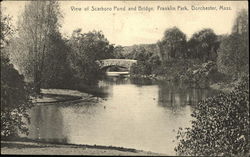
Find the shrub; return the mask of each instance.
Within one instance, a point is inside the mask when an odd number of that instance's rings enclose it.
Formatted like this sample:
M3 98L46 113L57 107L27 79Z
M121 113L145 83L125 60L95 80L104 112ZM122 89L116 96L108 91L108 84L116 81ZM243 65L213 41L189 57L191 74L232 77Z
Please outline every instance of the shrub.
M136 59L138 60L137 64L132 65L130 71L132 75L148 75L155 74L159 68L160 65L161 67L161 62L159 56L155 55L154 55L147 53L139 52L141 53L137 53L137 57Z
M151 73L151 67L150 63L149 63L145 61L138 61L137 64L132 65L130 71L132 75L150 75Z
M13 65L9 63L9 62L8 58L1 55L1 137L8 137L17 135L19 129L22 133L28 133L28 131L26 127L25 126L25 117L29 123L29 118L27 112L27 108L31 107L31 103L29 99L29 94L24 82L24 77L18 73L18 71L14 69Z
M249 136L249 76L244 78L241 82L231 93L227 94L222 93L220 95L208 98L202 101L196 106L192 116L196 119L192 121L192 128L186 128L184 132L181 128L178 132L177 139L179 139L179 145L175 149L179 155L194 155L198 156L203 155L209 156L222 155L243 155L249 152L249 142L248 144Z

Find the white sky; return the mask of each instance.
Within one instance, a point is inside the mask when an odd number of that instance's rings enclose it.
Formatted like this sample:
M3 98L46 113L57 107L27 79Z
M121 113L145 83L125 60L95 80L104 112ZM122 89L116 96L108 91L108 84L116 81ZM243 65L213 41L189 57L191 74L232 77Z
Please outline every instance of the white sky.
M248 1L171 1L166 1L168 2L160 1L106 1L101 2L93 1L60 1L60 6L64 17L61 30L62 34L66 36L70 36L73 30L77 28L82 28L83 33L94 30L102 30L107 39L113 44L126 46L136 44L143 44L154 43L161 39L165 30L170 27L177 26L181 30L189 37L195 32L200 30L203 28L212 28L216 34L223 34L230 33L232 28L233 22L236 16L236 13L242 8L248 9ZM150 12L146 11L105 11L107 12L99 11L71 11L71 6L84 8L88 6L102 7L126 6L126 10L130 6L143 6L154 7L155 10ZM17 16L22 13L26 1L1 1L2 12L11 16L13 16L13 24L15 25L17 20ZM227 11L223 11L219 10L215 11L191 11L191 5L200 6L216 6L218 9L221 5L231 7L231 10ZM190 11L161 11L157 10L157 6L171 6L175 7L180 6L187 6Z

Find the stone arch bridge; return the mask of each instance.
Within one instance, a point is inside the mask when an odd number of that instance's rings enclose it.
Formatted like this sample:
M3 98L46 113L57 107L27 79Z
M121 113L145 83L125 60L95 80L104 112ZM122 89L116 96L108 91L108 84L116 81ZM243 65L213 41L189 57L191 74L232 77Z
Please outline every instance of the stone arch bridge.
M111 67L117 66L116 67L124 68L128 71L129 71L132 65L137 63L137 60L127 59L103 59L105 60L100 60L96 62L100 65L100 68L104 70L105 70Z

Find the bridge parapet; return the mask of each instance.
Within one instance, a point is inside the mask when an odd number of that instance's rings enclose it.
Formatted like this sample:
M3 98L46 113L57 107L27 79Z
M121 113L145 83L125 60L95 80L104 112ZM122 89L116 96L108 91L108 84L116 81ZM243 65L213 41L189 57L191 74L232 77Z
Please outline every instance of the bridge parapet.
M137 60L125 59L106 59L98 61L99 66L100 64L101 69L107 67L114 66L118 66L126 68L129 70L130 69L132 65L137 63Z

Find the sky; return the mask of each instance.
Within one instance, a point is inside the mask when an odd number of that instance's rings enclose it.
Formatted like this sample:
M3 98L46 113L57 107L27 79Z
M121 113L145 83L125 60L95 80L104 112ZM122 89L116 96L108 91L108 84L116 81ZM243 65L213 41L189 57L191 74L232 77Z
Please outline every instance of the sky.
M65 36L70 36L73 31L78 28L81 28L83 33L95 30L101 30L105 36L112 44L126 46L137 44L145 44L156 43L157 41L162 39L164 31L169 28L176 26L187 35L187 38L191 38L192 34L204 28L212 28L216 34L227 34L231 33L234 20L238 11L243 8L248 9L248 1L59 1L61 11L64 17L61 22L61 33ZM23 12L26 1L3 1L1 4L3 14L7 14L12 16L13 25L16 26L18 16ZM107 7L113 9L110 11L91 11L92 6L95 7ZM216 7L218 10L192 10L192 6L199 7ZM171 7L177 10L159 10L157 6L164 7ZM155 10L138 10L141 7L153 8ZM128 7L136 7L137 11L128 11ZM220 6L230 8L230 10L220 10ZM79 11L73 11L71 7L80 8L82 9ZM125 7L125 11L114 9L114 7L120 8L121 7ZM180 10L178 9L186 7L189 10ZM83 10L88 7L91 10Z

